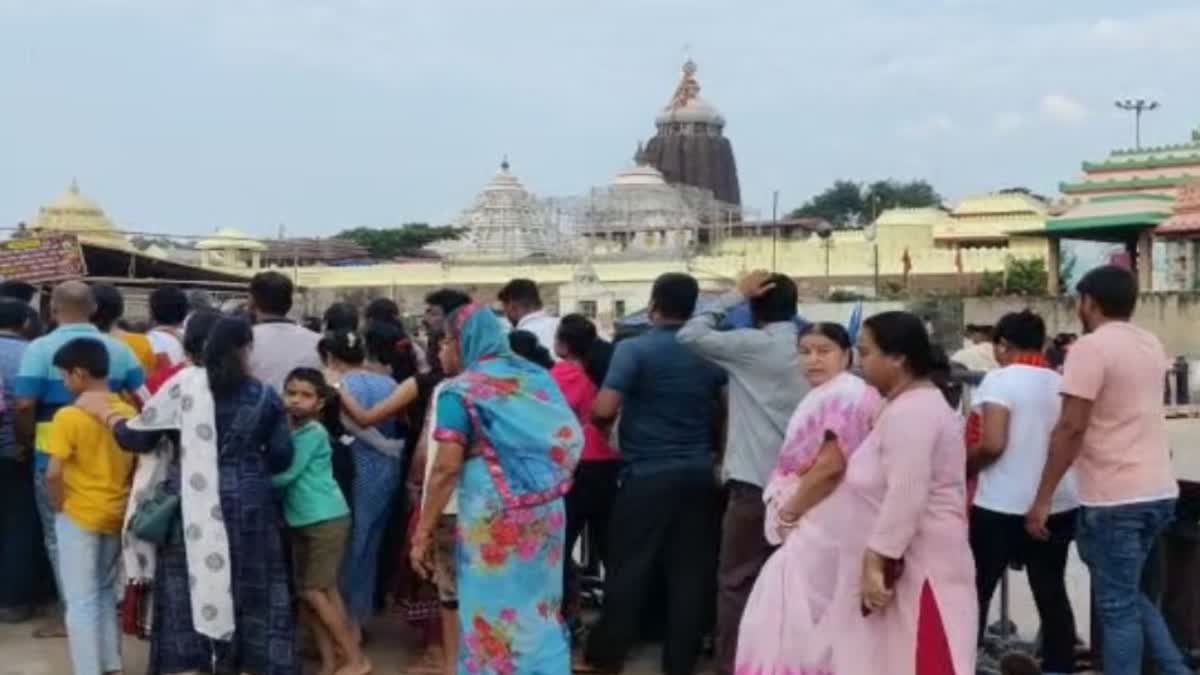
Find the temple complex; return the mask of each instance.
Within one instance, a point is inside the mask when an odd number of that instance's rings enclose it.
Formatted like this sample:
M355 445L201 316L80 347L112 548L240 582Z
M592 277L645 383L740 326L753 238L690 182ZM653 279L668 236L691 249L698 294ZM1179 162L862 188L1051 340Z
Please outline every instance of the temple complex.
M1082 178L1061 183L1060 190L1065 196L1066 211L1047 221L1047 235L1052 243L1049 249L1051 276L1057 276L1061 240L1080 240L1111 243L1123 247L1139 278L1139 285L1146 290L1186 290L1177 284L1181 276L1169 269L1177 266L1184 247L1181 237L1157 238L1154 229L1170 217L1181 187L1200 178L1200 129L1193 131L1189 142L1165 146L1112 150L1104 160L1082 162ZM1051 288L1057 288L1057 279L1052 277Z
M517 177L506 158L478 194L449 225L463 229L461 238L430 244L423 256L400 260L370 260L361 245L334 239L263 239L226 227L196 244L139 253L94 201L83 196L74 182L63 195L41 209L29 229L34 233L70 232L89 245L88 264L158 276L171 264L173 274L214 274L225 280L243 280L258 269L282 269L308 290L309 313L340 297L389 296L415 314L428 290L447 285L467 288L486 301L512 277L527 277L541 284L546 302L560 313L578 311L596 318L603 328L646 305L653 280L668 270L695 275L705 291L721 292L747 271L760 268L784 272L796 278L804 299L820 299L835 292L874 297L900 291L969 292L985 272L1003 272L1009 259L1044 259L1056 291L1060 241L1075 238L1124 244L1148 289L1196 288L1200 254L1200 130L1186 144L1112 152L1104 161L1083 163L1083 177L1060 185L1065 200L1053 204L1021 191L982 192L947 207L888 209L864 228L838 229L818 218L768 220L742 206L732 148L724 134L725 118L700 96L695 64L688 60L674 95L655 120L658 133L636 152L628 166L607 168L597 185L566 197L540 198Z
M689 185L712 192L717 200L734 205L741 205L740 186L732 146L728 138L724 137L725 118L713 106L700 96L700 86L696 78L697 65L690 59L685 62L681 80L670 100L655 119L657 133L647 142L645 150L648 163L660 171L668 183Z
M646 305L653 280L666 271L694 274L706 292L728 289L745 271L761 268L785 272L796 278L804 298L817 299L838 291L869 296L903 290L966 291L986 272L1003 270L1009 257L1046 257L1046 239L1029 235L1045 226L1047 206L1026 194L988 193L966 198L952 208L888 209L868 228L840 230L817 218L766 220L742 206L732 148L723 134L725 118L699 95L695 63L687 62L671 102L655 118L658 133L636 152L629 166L615 168L607 181L572 196L543 199L521 182L506 159L476 197L450 225L464 229L461 238L427 246L429 257L392 261L365 261L361 247L345 242L258 239L239 230L224 228L193 246L162 250L145 260L194 263L204 271L244 277L261 268L280 268L309 290L307 310L312 314L336 299L386 295L416 313L426 292L446 284L470 289L485 301L513 277L529 277L543 286L544 299L560 313L579 311L596 318L602 327ZM129 245L93 202L83 200L76 187L42 211L41 230L80 230L118 246Z

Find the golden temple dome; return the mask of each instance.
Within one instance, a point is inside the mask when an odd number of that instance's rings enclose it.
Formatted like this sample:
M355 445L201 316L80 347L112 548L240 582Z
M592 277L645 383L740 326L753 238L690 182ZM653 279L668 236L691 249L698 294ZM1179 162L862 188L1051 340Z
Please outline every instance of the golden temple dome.
M49 204L41 207L29 230L36 234L64 233L75 234L82 241L113 247L128 248L129 244L122 234L95 201L81 193L77 181L73 180L63 194Z

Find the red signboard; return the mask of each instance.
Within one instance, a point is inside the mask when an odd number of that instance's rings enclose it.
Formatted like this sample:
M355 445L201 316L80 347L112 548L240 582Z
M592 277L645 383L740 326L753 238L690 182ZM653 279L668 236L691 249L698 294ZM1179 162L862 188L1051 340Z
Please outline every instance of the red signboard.
M0 242L0 280L19 280L31 283L39 283L79 278L87 274L81 248L75 235L55 235L37 238L17 239Z

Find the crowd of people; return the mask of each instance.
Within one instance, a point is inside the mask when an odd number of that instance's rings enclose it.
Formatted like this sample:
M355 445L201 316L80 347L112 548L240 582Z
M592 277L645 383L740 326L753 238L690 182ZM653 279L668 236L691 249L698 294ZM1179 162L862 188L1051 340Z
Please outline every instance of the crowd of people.
M54 596L62 602L34 631L38 638L66 637L75 675L120 673L122 633L150 641L150 675L208 672L297 675L309 655L322 675L364 675L375 670L363 647L380 611L400 611L418 629L426 649L412 671L503 675L619 672L635 642L660 627L664 674L693 674L710 646L718 675L971 675L991 657L981 653L989 604L1005 569L1025 566L1041 620L1039 659L1011 653L996 668L1010 674L1076 672L1078 635L1065 581L1069 546L1075 542L1091 576L1103 641L1098 654L1108 675L1138 674L1145 654L1164 675L1191 672L1139 580L1153 544L1172 520L1176 495L1163 414L1162 380L1170 364L1157 338L1131 323L1138 291L1128 270L1102 266L1078 283L1082 338L1048 342L1044 320L1027 310L1002 316L952 358L960 367L987 372L962 415L948 380L953 367L918 316L896 311L868 317L854 336L843 325L802 321L795 282L786 275L750 272L710 310L696 312L700 286L689 274L663 274L652 287L648 331L609 343L587 316L547 314L536 283L518 278L501 289L497 309L449 287L429 294L418 333L391 300L333 304L314 327L292 321L294 288L287 276L265 271L250 281L248 303L218 311L204 298L165 286L150 294L151 329L135 331L116 288L71 281L53 288L46 331L27 284L0 283L0 367L4 396L0 431L0 622L25 622Z

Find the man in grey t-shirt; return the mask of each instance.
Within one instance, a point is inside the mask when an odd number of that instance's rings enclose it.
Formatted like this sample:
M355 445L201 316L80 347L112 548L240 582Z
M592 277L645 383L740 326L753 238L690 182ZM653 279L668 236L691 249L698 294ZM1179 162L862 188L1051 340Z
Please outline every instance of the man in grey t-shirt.
M678 342L706 360L723 368L729 377L729 424L722 473L728 500L723 519L718 574L718 607L716 637L716 666L718 675L732 674L742 613L755 581L771 550L763 534L765 513L762 492L775 465L791 415L809 388L800 372L796 319L798 290L791 277L759 271L747 275L732 292L725 295L717 311L701 313L686 323L677 333ZM718 329L725 312L747 301L756 327L722 331Z
M255 322L253 333L254 342L250 357L249 366L251 375L271 387L282 396L287 375L296 367L322 368L317 348L320 335L298 325L286 317L293 304L294 285L288 277L278 272L270 271L257 274L250 282L250 310Z

